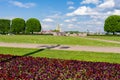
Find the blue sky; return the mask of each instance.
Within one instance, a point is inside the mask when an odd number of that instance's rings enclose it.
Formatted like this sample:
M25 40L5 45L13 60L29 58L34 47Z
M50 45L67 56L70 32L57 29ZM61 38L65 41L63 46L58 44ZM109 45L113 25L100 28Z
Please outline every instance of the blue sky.
M88 30L92 32L103 32L104 21L109 15L113 15L114 14L119 15L120 13L120 5L119 7L120 0L0 0L0 18L4 18L11 19L18 17L23 18L26 20L32 17L38 18L42 24L43 30L52 30L56 28L56 27L58 23L61 27L63 31L70 31L72 30L79 31L83 32Z

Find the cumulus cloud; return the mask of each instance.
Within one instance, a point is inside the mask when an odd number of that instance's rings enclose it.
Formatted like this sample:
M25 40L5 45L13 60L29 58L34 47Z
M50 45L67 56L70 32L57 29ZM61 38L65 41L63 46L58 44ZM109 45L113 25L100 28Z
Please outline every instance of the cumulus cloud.
M61 23L58 25L62 26L65 25Z
M68 13L65 15L69 16L82 15L97 15L99 13L97 12L93 9L89 7L83 6L80 7L71 13Z
M50 18L46 18L46 19L41 20L44 22L54 22L54 20Z
M56 19L61 18L61 15L59 13L55 13L57 14L54 14L46 17L52 18L56 18L54 19L58 18Z
M71 18L73 19L67 19L63 21L66 22L68 23L77 21L77 19L75 18Z
M64 22L71 22L71 21L67 19L68 20L64 20Z
M75 9L75 7L71 6L69 6L68 9L71 10Z
M99 15L97 16L102 15L100 16L104 15L108 15L107 16L114 14L119 15L120 14L120 10L118 9L118 5L114 5L116 4L117 1L118 3L118 0L113 1L115 0L104 0L104 2L102 3L97 5L96 7L92 8L88 6L81 6L77 8L77 9L70 13L65 14L68 16L73 16L86 15L92 16L93 15ZM120 8L120 7L119 6L119 8Z
M115 7L115 3L114 0L106 0L101 4L100 3L99 8L111 8Z
M68 24L68 28L74 28L75 25L73 24Z
M90 16L91 19L100 20L105 20L103 19L107 18L108 15L94 15Z
M30 8L35 6L37 4L33 3L24 3L17 1L12 1L8 2L15 6L23 8Z
M84 0L80 3L83 4L98 4L102 1L98 0Z
M118 15L120 15L120 10L115 9L113 13L113 14Z
M67 5L73 5L74 3L75 2L69 1L68 0Z
M89 25L100 25L104 23L101 21L96 20L98 19L92 19L94 20L85 21L87 22L83 21L79 22L76 24L80 24Z

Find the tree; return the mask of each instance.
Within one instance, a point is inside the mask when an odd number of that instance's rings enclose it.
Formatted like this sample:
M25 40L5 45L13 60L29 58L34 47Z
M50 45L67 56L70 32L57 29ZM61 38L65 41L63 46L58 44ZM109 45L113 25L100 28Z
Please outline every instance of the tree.
M35 18L31 18L27 20L26 23L26 32L28 33L32 33L33 35L33 32L37 32L41 31L41 25L39 20Z
M112 32L114 36L115 32L119 32L120 30L120 25L119 27L120 23L120 16L116 15L112 15L108 17L105 21L104 27L104 31L108 32L106 33Z
M24 33L25 31L25 20L21 18L16 18L12 20L11 31L11 32L17 34L15 33L19 34L20 32Z
M6 19L0 19L0 32L4 34L9 32L10 28L10 20Z

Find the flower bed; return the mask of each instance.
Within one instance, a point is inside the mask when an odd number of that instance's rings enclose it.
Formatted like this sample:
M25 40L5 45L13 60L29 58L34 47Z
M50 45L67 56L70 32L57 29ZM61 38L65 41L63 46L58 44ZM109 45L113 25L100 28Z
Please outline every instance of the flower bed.
M68 79L75 80L119 80L120 78L120 64L115 64L95 62L86 62L82 61L68 60L52 59L44 58L24 57L8 55L4 55L0 54L0 80L64 80Z

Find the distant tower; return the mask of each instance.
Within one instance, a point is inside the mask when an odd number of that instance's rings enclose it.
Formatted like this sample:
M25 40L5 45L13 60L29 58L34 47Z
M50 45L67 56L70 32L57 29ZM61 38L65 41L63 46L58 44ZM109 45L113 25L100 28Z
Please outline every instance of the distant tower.
M61 28L59 24L58 24L56 28L57 31L61 32Z

